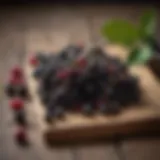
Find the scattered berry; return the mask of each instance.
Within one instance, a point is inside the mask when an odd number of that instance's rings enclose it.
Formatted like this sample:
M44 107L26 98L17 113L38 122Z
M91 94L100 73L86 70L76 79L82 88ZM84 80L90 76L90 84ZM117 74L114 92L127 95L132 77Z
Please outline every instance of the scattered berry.
M34 66L34 67L38 65L39 63L39 62L36 56L31 56L29 60L30 65Z
M23 109L24 105L23 99L22 101L20 98L15 98L10 101L10 105L13 110L18 111L22 109Z
M17 124L24 126L26 125L26 116L24 110L20 110L16 112L15 115L15 120Z
M6 86L5 91L8 96L11 97L15 96L15 93L14 86L13 86L10 84Z
M18 129L15 134L15 138L16 142L20 145L24 145L23 146L28 144L28 143L27 139L28 141L25 129L22 127L18 128Z
M8 83L14 86L15 85L20 85L24 84L24 79L22 78L15 77L11 77L10 76L9 81Z
M28 91L26 87L27 86L22 85L18 87L17 92L19 96L20 97L24 98L28 96Z
M12 68L11 71L11 77L18 79L23 78L23 71L21 67L17 66L16 66Z

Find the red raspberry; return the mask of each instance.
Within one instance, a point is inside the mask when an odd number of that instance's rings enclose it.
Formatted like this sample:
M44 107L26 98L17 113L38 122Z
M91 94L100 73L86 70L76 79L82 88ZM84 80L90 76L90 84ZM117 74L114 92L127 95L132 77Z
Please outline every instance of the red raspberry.
M36 56L34 55L35 56L31 56L29 60L30 65L35 66L37 66L39 62Z
M11 71L11 76L17 78L21 78L23 75L23 71L21 67L17 66L16 66L12 68Z
M16 98L10 101L10 105L13 110L17 111L23 108L24 107L24 103L20 98Z

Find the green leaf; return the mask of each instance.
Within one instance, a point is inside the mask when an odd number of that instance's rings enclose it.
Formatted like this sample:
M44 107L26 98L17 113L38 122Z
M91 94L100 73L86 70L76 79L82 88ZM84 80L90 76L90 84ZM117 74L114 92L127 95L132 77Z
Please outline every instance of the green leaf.
M142 16L140 20L139 33L140 37L143 39L150 38L148 37L153 37L155 33L156 27L156 12L153 8L152 10L146 11Z
M154 51L152 47L148 45L143 45L145 46L142 46L133 50L128 57L127 62L128 65L143 64L144 64L149 60L152 55L153 55Z
M124 45L130 45L128 46L135 44L133 43L137 42L138 38L138 31L137 27L133 24L129 22L126 20L112 20L108 22L107 22L102 26L101 31L102 35L108 40L113 43L118 43Z

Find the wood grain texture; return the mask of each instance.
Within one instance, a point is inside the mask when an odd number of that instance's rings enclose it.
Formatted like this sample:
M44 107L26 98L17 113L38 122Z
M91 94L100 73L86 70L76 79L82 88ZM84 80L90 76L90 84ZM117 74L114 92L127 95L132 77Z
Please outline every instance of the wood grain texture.
M80 147L76 147L74 152L75 156L82 160L89 160L87 159L97 160L101 159L105 160L106 158L109 159L117 160L119 159L116 153L113 145L112 144L104 145L106 144L102 145L97 145L97 144L95 145L89 145Z
M122 149L124 153L126 160L128 159L131 160L151 160L151 159L155 160L159 160L160 158L160 140L158 139L144 139L140 140L134 140L127 142L129 141L124 141L122 147Z

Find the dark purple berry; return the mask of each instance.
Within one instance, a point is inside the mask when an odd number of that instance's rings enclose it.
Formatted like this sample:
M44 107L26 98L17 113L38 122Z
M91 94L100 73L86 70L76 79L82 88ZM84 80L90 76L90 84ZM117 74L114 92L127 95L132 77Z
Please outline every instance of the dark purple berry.
M111 114L117 114L121 111L121 107L119 103L115 101L108 103L106 107L105 112L102 113Z
M18 129L15 134L15 139L18 144L22 146L27 146L28 144L28 140L25 129L22 127Z
M14 116L15 116L15 120L17 124L24 126L27 124L26 120L26 116L24 110L19 110L21 111L17 111Z
M93 113L93 106L89 104L84 104L82 107L82 112L86 115L92 115Z
M7 95L7 96L11 97L15 96L15 88L11 85L10 84L6 86L5 91Z

